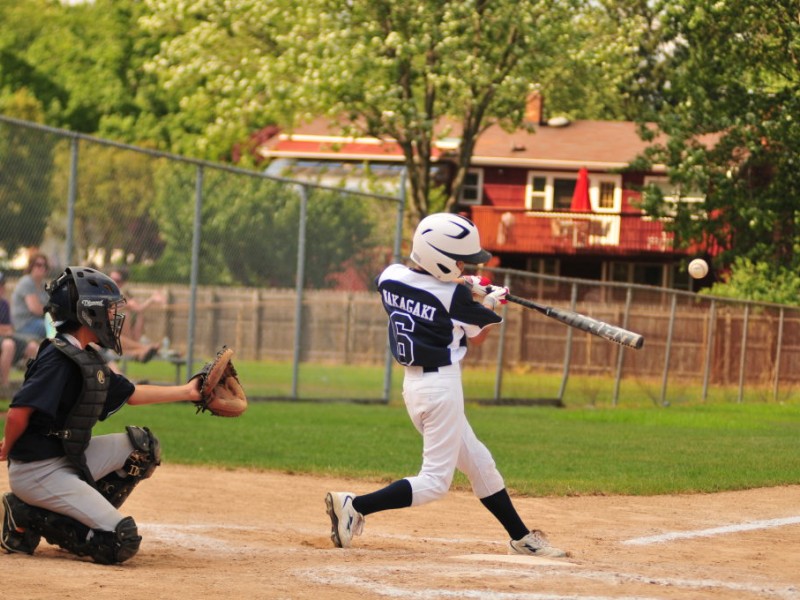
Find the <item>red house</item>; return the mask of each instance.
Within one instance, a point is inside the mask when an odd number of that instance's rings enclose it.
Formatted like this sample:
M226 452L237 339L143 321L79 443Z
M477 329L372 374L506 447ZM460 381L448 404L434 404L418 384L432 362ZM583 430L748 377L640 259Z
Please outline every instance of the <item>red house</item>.
M658 183L668 200L672 193L663 169L650 172L633 172L627 166L646 148L633 122L541 120L541 99L534 97L528 106L528 119L534 126L533 132L520 130L509 133L498 126L489 127L478 140L458 208L472 218L481 232L483 245L494 254L497 266L568 277L689 288L688 277L679 266L688 253L674 249L672 234L664 230L664 222L647 217L637 205L643 184ZM402 154L397 145L372 138L355 138L339 135L329 122L321 119L295 129L292 134L277 134L257 148L260 155L273 162L267 172L301 178L314 176L315 180L338 184L345 178L352 182L368 167L372 180L384 178L395 183L402 168ZM446 186L454 168L449 155L461 140L453 133L437 142L436 158L437 176ZM703 198L682 196L681 201L698 201Z

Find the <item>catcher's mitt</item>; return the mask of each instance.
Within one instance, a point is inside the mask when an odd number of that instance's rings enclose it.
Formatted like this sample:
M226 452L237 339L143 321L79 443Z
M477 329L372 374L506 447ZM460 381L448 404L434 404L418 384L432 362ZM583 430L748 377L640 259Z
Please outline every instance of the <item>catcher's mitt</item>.
M208 411L216 416L231 417L236 417L241 415L247 407L247 399L231 360L234 353L233 349L223 346L214 359L204 365L202 369L189 379L200 378L200 389L201 400L195 403L198 413Z

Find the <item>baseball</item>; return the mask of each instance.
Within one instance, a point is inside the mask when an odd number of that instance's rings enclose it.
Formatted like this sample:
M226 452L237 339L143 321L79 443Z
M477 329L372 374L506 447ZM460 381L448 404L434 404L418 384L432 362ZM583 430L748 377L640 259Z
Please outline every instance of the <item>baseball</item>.
M691 277L695 279L700 279L704 277L708 274L709 268L708 264L704 259L696 258L689 263L688 267L688 271Z

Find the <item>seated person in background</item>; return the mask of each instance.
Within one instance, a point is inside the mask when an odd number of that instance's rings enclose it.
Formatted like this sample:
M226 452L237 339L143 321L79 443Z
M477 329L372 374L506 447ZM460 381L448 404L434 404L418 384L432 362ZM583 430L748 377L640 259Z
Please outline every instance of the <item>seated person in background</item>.
M137 302L130 297L128 292L124 287L129 277L127 267L115 267L109 271L108 275L118 286L126 301L126 319L120 339L122 350L122 355L144 363L148 362L159 352L159 345L150 343L141 333L143 324L143 313L153 302L164 302L163 296L155 294L143 302ZM116 361L115 357L104 351L104 356L110 368L116 372L121 372ZM134 321L134 326L130 327L128 321Z
M44 283L49 271L49 262L47 256L41 253L37 253L32 255L22 277L15 287L11 297L11 319L19 336L39 342L46 337L46 329L44 317L44 307L47 303L48 296L44 289Z
M128 318L126 321L124 335L135 340L140 341L144 334L144 313L152 304L164 304L166 300L165 296L161 293L155 292L143 301L139 301L134 298L127 286L129 278L129 272L126 266L113 267L109 272L109 276L119 287L123 295L126 299L126 311Z
M0 390L4 390L8 386L11 367L23 358L35 358L38 348L38 343L34 340L27 340L15 335L11 321L9 304L5 297L5 274L0 271Z

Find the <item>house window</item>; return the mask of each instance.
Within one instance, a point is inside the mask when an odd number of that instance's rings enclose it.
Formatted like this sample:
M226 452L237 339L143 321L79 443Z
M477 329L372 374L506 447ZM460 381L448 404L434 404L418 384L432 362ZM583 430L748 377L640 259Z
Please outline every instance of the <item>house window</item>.
M575 189L577 178L553 177L553 209L557 211L569 211Z
M665 204L664 208L666 216L675 216L676 212L676 207L678 203L698 204L704 202L705 196L697 190L682 190L680 185L670 183L669 179L665 177L645 177L644 182L644 194L648 194L648 189L654 187L658 189Z
M483 173L483 169L469 169L465 175L460 197L460 204L478 205L482 203Z
M598 187L598 200L597 204L598 208L607 209L613 209L615 204L614 199L615 185L613 182L603 181Z
M544 210L569 211L572 197L577 179L577 171L574 176L561 173L529 172L528 177L528 184L526 190L526 208L533 210Z
M602 174L590 174L590 197L592 206L595 211L601 213L621 212L622 203L622 179L621 175Z
M549 210L563 212L570 211L578 173L549 172L531 171L528 175L528 184L526 190L526 208L530 210ZM591 208L596 212L619 212L621 208L621 176L605 174L589 174L589 193Z
M528 188L528 200L527 204L529 209L536 210L546 210L547 206L547 190L546 186L547 178L543 176L531 176Z

